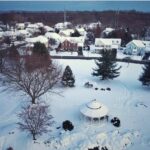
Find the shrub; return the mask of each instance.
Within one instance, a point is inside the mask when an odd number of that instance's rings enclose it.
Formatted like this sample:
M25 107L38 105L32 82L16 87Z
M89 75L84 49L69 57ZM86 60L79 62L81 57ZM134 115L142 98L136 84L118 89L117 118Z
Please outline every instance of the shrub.
M120 127L120 122L119 118L115 117L112 119L111 118L111 123L116 127Z
M62 125L64 130L66 131L69 130L70 131L74 129L74 127L72 123L73 122L68 121L70 120L65 120L67 121L64 121Z
M93 148L88 148L88 150L99 150L99 147L98 146Z
M14 148L11 147L7 148L7 150L14 150L12 149Z

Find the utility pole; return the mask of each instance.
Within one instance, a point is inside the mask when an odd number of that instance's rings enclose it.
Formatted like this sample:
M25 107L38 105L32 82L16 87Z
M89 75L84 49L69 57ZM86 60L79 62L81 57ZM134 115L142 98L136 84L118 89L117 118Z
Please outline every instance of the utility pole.
M65 27L66 17L66 11L64 7L64 28L67 28Z
M115 28L117 29L119 25L119 8L116 12L115 19Z

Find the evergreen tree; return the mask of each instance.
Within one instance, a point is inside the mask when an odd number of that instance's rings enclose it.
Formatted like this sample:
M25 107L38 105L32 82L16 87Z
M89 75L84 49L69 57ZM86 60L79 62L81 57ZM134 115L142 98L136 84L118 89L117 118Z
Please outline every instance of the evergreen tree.
M144 71L141 76L140 75L139 81L141 81L143 85L149 86L150 84L150 64L146 64L144 68L143 66L143 71Z
M104 80L111 79L115 78L119 76L119 70L121 67L122 66L118 67L117 66L117 65L115 61L115 58L112 51L108 50L103 50L102 53L102 57L97 60L96 63L96 64L98 68L94 69L93 76L99 76L101 80Z
M71 69L69 66L66 66L65 70L62 77L62 84L65 86L73 87L75 82L75 79Z
M33 54L38 54L43 55L44 54L48 55L48 50L45 45L45 44L38 42L37 41L34 45L33 50Z

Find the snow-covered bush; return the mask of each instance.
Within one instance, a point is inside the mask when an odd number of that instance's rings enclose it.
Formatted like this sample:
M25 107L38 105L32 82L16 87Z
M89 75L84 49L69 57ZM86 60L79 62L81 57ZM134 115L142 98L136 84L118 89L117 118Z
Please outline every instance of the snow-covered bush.
M62 126L65 131L69 130L70 131L74 129L74 127L72 123L73 122L71 122L68 120L67 120L63 122Z
M115 116L112 120L111 118L111 123L116 127L120 127L120 119L116 117Z

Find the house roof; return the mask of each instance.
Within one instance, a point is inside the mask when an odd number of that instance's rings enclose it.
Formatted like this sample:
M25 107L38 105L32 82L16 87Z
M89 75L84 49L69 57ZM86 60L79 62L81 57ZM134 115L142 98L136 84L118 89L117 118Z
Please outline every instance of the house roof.
M74 34L74 30L72 29L65 29L63 30L62 30L58 33L61 34L62 34L66 36L70 36L73 32Z
M145 47L144 43L140 40L132 40L131 43L132 43L138 47L143 48ZM127 43L130 44L130 43L131 42Z
M87 33L83 27L82 28L78 28L77 26L76 30L81 34L79 35L85 35Z
M55 24L55 28L62 29L65 27L67 27L67 26L72 24L69 22L61 22L63 23L59 23Z
M39 42L44 43L44 44L48 42L48 39L44 36L37 36L39 37L30 38L26 38L26 42L33 43Z
M26 27L29 28L34 28L38 29L40 27L36 24L30 24Z
M96 100L92 100L92 101L86 104L81 107L80 112L85 116L92 118L100 118L106 116L108 113L108 108Z
M143 41L143 42L146 47L150 47L150 41Z
M45 32L45 37L50 38L52 38L58 41L61 41L61 36L58 34L54 32L47 32L46 34Z
M105 28L104 32L103 30L104 33L108 34L114 30L113 28Z
M111 46L116 45L120 45L121 43L121 39L111 38L96 38L95 41L95 45L100 45L98 44L103 43L105 45L110 45Z
M44 28L48 33L48 31L52 31L53 33L54 30L55 29L49 26L44 26Z
M61 42L64 42L66 40L70 41L72 43L84 43L85 39L85 37L83 36L79 36L81 37L61 37Z

